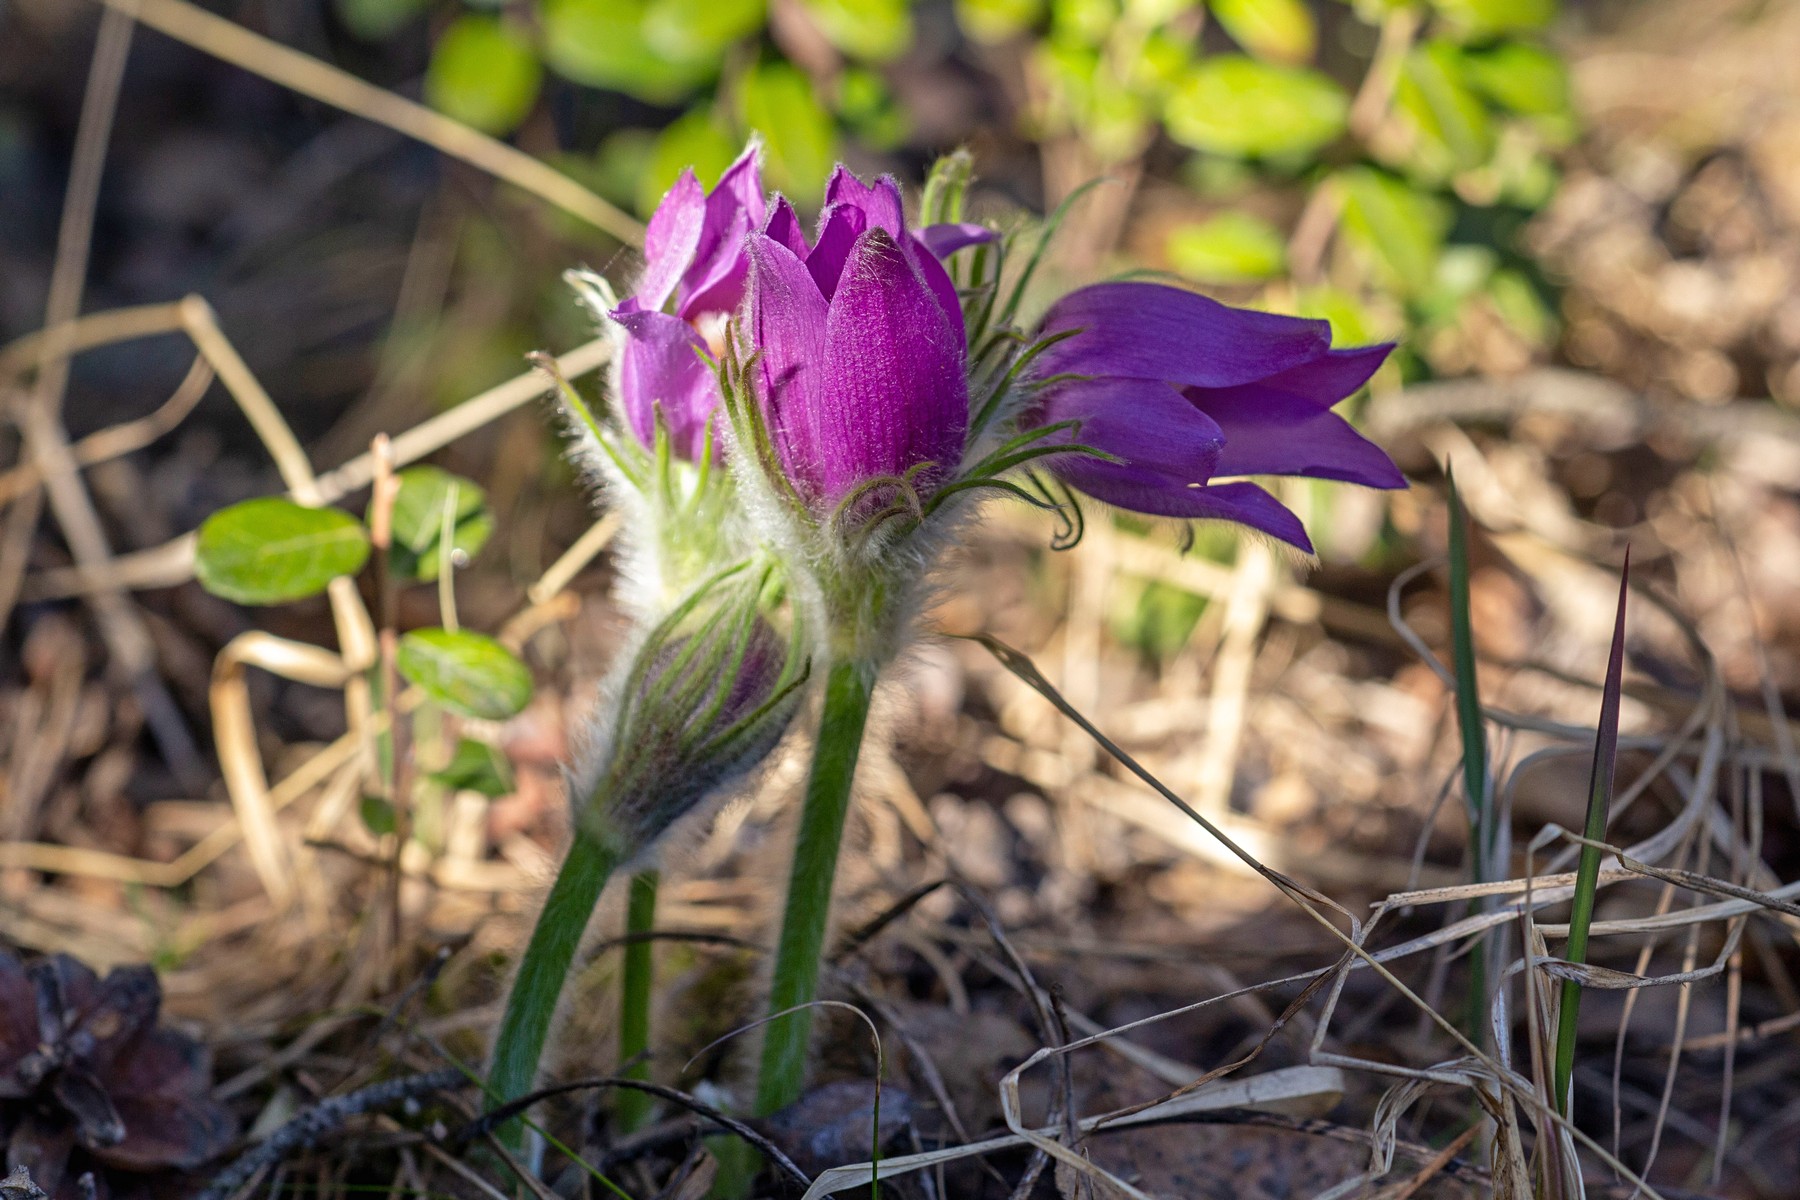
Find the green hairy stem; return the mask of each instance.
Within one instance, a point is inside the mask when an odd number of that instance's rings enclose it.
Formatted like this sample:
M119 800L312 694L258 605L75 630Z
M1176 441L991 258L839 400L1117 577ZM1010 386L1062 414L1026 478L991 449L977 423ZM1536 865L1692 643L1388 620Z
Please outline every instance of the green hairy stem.
M608 880L620 862L619 852L579 827L542 909L509 994L491 1059L486 1100L491 1109L527 1093L532 1088L559 997L581 939ZM521 1144L522 1124L513 1120L501 1129L502 1140L513 1147Z
M650 1044L651 1007L653 983L653 943L647 935L653 931L659 881L658 872L646 869L631 878L628 904L620 1012L619 1057L621 1072L627 1078L649 1080L650 1066L646 1053ZM649 1120L653 1098L649 1093L622 1088L616 1095L618 1125L623 1131L631 1132L643 1127Z
M799 1099L803 1087L812 1013L805 1006L815 999L836 865L876 672L868 664L849 659L833 666L827 680L820 726L802 811L769 1001L770 1014L799 1009L768 1023L757 1096L757 1112L767 1115Z

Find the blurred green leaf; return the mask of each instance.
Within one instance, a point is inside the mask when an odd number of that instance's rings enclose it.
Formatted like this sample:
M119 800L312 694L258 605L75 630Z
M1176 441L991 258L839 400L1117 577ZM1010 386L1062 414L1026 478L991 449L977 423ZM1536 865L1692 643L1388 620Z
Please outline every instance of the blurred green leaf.
M893 58L905 50L912 39L912 20L909 0L800 0L803 6L823 35L837 48L855 59L878 62Z
M1404 295L1420 295L1432 285L1437 260L1450 224L1450 208L1441 198L1415 190L1400 179L1381 171L1359 167L1344 171L1335 176L1334 185L1344 188L1345 202L1342 229L1347 239L1392 287Z
M678 60L654 50L644 29L648 0L544 0L540 13L544 59L555 71L572 81L593 87L624 92L651 102L664 104L677 101L717 74L720 59Z
M1213 14L1233 40L1246 51L1260 58L1293 64L1310 62L1317 50L1318 27L1311 11L1302 0L1209 0Z
M1152 581L1143 585L1134 600L1127 594L1115 608L1110 623L1113 635L1117 640L1136 649L1147 660L1158 663L1171 659L1186 645L1207 606L1205 597L1159 581Z
M859 141L873 149L892 150L903 142L910 128L908 116L879 74L866 68L850 67L841 73L838 83L837 109L842 120Z
M533 681L527 666L495 639L472 631L429 628L410 632L401 637L397 657L398 671L407 681L423 689L434 700L455 713L479 719L502 720L522 710L532 697Z
M1487 291L1488 298L1505 323L1529 343L1540 347L1550 345L1555 329L1555 317L1541 295L1524 274L1512 268L1503 268L1494 272L1488 282Z
M955 9L959 25L973 40L990 44L1006 41L1032 28L1042 17L1044 10L1043 0L957 0Z
M381 41L393 36L426 9L430 0L334 0L333 7L339 19L354 37L367 41Z
M514 790L514 778L511 763L497 748L485 742L465 738L459 740L450 762L443 769L430 773L430 778L448 789L458 791L474 791L490 797L505 796Z
M367 532L355 518L338 509L305 507L285 499L271 497L247 501L216 512L201 525L197 539L195 567L197 581L209 592L240 604L271 605L300 599L321 593L332 579L359 571L369 555Z
M1468 40L1474 41L1508 33L1540 29L1547 25L1557 14L1557 0L1431 0L1432 5L1448 23Z
M1166 249L1172 266L1177 272L1202 282L1228 284L1260 281L1281 275L1286 265L1286 243L1280 232L1265 221L1248 213L1235 211L1220 214L1202 222L1181 226L1171 234Z
M1435 39L1411 50L1406 58L1395 95L1396 107L1411 120L1421 142L1413 148L1416 162L1427 174L1441 178L1482 165L1494 151L1494 130L1487 111L1475 93L1465 86L1462 53L1455 44Z
M473 482L427 464L402 470L392 513L392 543L388 560L396 576L404 580L429 581L437 579L442 556L441 538L444 516L449 510L453 530L452 551L465 561L478 553L493 530L494 519L487 506L483 489Z
M1344 130L1349 98L1335 82L1314 71L1265 63L1239 55L1220 55L1201 60L1170 96L1164 113L1169 133L1176 141L1199 150L1247 157L1309 154L1335 139Z
M732 44L759 31L766 21L766 0L652 0L644 14L641 26L643 37L652 50L676 63L694 65L721 59Z
M711 184L730 164L742 149L741 143L720 126L711 104L700 103L667 126L658 134L641 169L636 196L637 210L647 217L684 169L691 167L704 183Z
M1051 31L1054 40L1068 44L1096 47L1102 44L1120 19L1120 6L1117 0L1051 0Z
M1497 105L1520 114L1546 116L1564 115L1570 110L1570 82L1567 66L1558 55L1541 47L1519 42L1506 42L1489 48L1464 52L1465 74L1469 84Z
M445 114L484 132L499 135L513 131L535 105L543 73L533 46L499 18L466 13L452 22L435 44L423 87L430 103Z
M366 794L361 797L359 809L361 819L366 829L372 834L379 837L394 833L397 827L397 819L393 805L386 799L377 795Z
M1331 324L1333 345L1368 345L1390 335L1397 321L1383 321L1358 298L1336 287L1322 285L1302 292L1296 300L1295 315L1326 320Z
M761 132L765 141L764 173L770 187L805 197L819 191L833 163L836 150L835 129L830 115L820 106L809 79L793 65L778 63L759 64L744 74L739 91L743 122L748 129Z

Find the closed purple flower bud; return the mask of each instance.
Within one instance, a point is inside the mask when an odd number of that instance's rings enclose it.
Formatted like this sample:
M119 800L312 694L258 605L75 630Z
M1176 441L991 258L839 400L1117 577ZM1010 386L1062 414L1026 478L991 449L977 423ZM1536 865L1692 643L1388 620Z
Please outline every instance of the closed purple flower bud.
M746 350L758 354L750 382L781 467L801 499L823 516L865 483L883 477L908 477L921 495L943 482L962 460L969 423L963 319L955 288L928 242L906 229L898 185L888 177L869 187L840 167L830 182L816 238L809 247L792 207L779 200L764 229L747 238L749 265L745 327ZM976 240L955 227L933 227L932 238L949 253Z
M719 396L713 365L723 341L725 325L743 298L747 268L743 244L745 234L764 225L766 210L757 158L759 148L753 144L727 169L709 194L689 169L667 192L648 224L645 242L645 269L635 293L610 312L624 334L617 375L620 405L632 433L648 448L654 446L657 410L661 409L675 455L691 461L701 457Z
M1112 455L1118 462L1078 455L1057 456L1048 465L1062 481L1107 503L1149 515L1230 520L1245 524L1310 553L1312 545L1298 518L1261 487L1249 482L1209 483L1215 476L1284 475L1339 480L1385 489L1407 486L1388 456L1330 409L1364 385L1394 347L1388 344L1333 351L1328 323L1229 307L1195 293L1159 284L1121 281L1080 289L1054 304L1042 321L1041 336L1066 335L1039 354L1034 373L1039 379L1070 375L1045 387L1031 414L1033 425L1080 421L1070 439Z

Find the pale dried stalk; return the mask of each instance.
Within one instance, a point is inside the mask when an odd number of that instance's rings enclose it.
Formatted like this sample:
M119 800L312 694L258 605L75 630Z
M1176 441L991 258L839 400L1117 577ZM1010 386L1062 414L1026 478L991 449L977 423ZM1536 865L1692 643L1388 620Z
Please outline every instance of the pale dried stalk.
M420 104L370 84L338 68L262 36L182 0L101 0L112 12L124 12L179 41L306 96L397 131L535 195L631 245L642 245L644 229L641 224L579 183L536 158Z

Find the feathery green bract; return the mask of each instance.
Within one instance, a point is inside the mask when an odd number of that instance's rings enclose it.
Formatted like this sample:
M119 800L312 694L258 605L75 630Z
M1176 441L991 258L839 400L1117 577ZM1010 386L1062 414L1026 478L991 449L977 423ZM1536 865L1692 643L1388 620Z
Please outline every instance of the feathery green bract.
M1629 547L1623 565L1616 619L1604 688L1591 772L1584 836L1588 842L1581 847L1564 959L1577 964L1586 962L1588 938L1594 910L1601 856L1598 844L1604 840L1612 797L1616 764L1625 639L1625 626L1629 579ZM1571 979L1562 983L1554 1064L1555 1102L1567 1116L1571 1106L1570 1085L1576 1042L1581 985Z

